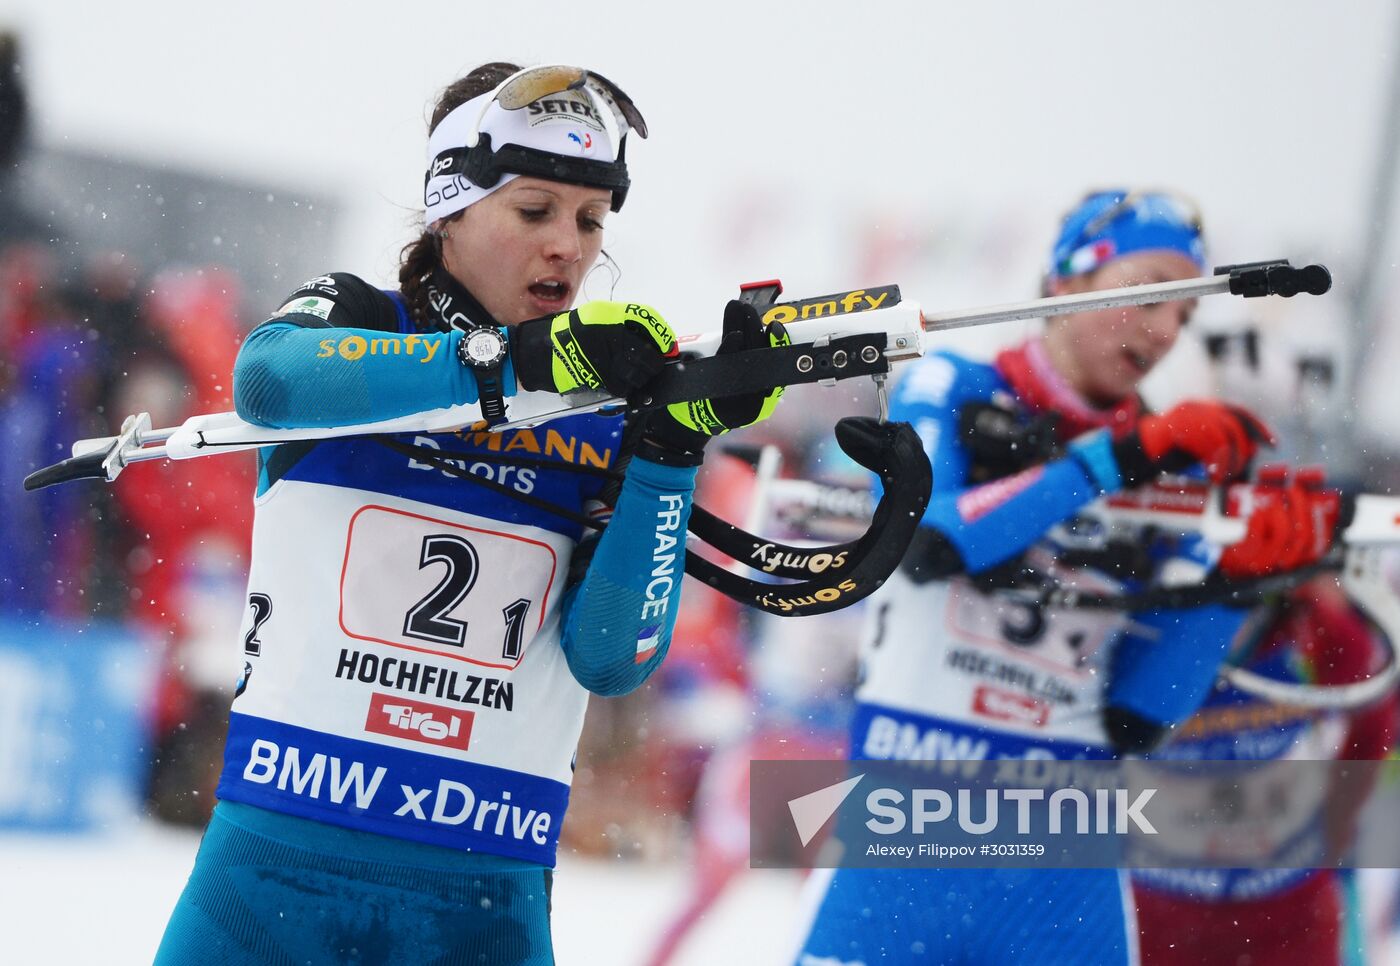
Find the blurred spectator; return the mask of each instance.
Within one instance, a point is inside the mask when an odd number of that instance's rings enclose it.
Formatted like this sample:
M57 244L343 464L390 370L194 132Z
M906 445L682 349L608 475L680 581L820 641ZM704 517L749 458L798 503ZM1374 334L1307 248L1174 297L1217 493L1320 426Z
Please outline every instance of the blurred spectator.
M0 250L19 243L45 239L48 227L23 200L16 189L17 168L28 144L29 114L26 88L23 76L18 38L12 33L0 30Z
M1350 924L1359 915L1354 892L1338 870L1253 867L1237 869L1145 869L1132 872L1144 964L1271 962L1341 963L1356 961L1360 954ZM1393 752L1397 733L1397 696L1393 691L1373 704L1329 711L1286 706L1219 682L1203 706L1153 758L1215 760L1380 760ZM1275 451L1305 459L1325 459L1328 407L1336 404L1331 359L1324 354L1301 353L1278 334L1251 324L1203 332L1208 358L1222 396L1267 412L1281 440ZM1383 663L1380 646L1372 629L1330 575L1317 578L1260 608L1258 629L1237 658L1256 674L1290 683L1341 685L1366 679ZM1283 828L1287 817L1317 835L1336 835L1339 824L1349 830L1366 797L1352 790L1345 804L1357 811L1345 816L1308 813L1310 794L1281 793L1269 805L1278 812L1269 828Z
M16 189L16 169L27 147L29 113L16 35L0 32L0 512L5 520L7 538L0 552L0 611L25 615L54 614L80 615L85 605L74 582L89 551L78 493L52 492L26 495L19 483L30 470L68 455L66 445L81 434L82 414L92 403L92 363L81 353L82 332L75 324L75 308L58 290L59 268L49 246L50 231Z
M125 545L125 574L132 591L133 618L165 644L155 710L156 759L150 801L159 817L192 825L207 823L227 719L228 698L238 664L237 632L241 621L251 523L250 494L254 487L253 465L246 453L216 458L156 464L118 479L114 491L131 531ZM169 269L156 276L141 312L148 344L133 346L125 375L116 385L114 412L152 410L156 425L179 424L192 415L231 409L231 370L241 337L237 281L219 270Z
M238 280L218 269L159 269L152 278L131 254L109 249L82 261L82 249L44 217L39 202L18 192L16 172L27 152L29 113L16 36L0 32L0 513L7 537L0 549L0 617L20 616L37 628L62 618L79 631L94 619L121 621L159 644L163 669L154 707L137 709L156 730L150 797L158 815L202 825L211 802L225 720L227 697L237 670L236 644L250 524L251 463L237 457L143 466L111 485L74 483L26 493L20 483L28 473L69 456L74 440L114 434L127 414L151 412L155 426L171 425L197 413L231 409L231 365L241 338Z

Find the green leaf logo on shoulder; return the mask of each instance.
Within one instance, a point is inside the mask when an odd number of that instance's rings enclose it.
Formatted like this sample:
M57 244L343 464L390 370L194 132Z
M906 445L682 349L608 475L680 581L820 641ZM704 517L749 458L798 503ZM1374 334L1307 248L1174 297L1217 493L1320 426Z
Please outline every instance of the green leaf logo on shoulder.
M337 303L329 299L313 296L309 296L289 301L276 311L274 318L295 314L301 314L310 315L326 321Z

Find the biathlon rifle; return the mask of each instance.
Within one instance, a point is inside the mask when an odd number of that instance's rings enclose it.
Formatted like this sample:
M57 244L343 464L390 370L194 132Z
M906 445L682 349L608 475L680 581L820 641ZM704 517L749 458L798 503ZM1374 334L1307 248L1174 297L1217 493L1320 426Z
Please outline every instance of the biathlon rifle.
M1222 666L1220 677L1242 691L1284 704L1317 709L1348 709L1372 703L1391 691L1400 677L1400 597L1396 586L1395 549L1400 546L1400 497L1361 493L1341 495L1341 514L1329 551L1317 562L1297 570L1259 578L1232 580L1215 575L1195 586L1163 588L1141 602L1153 606L1186 606L1213 601L1250 603L1287 591L1323 573L1335 573L1342 591L1379 631L1384 654L1383 665L1361 681L1339 685L1281 681L1233 664ZM1097 500L1088 513L1107 524L1149 525L1165 532L1198 536L1221 549L1243 540L1247 532L1253 483L1236 484L1226 491L1189 480L1170 485L1161 483ZM1061 602L1074 606L1115 606L1112 600L1077 599L1074 591L1061 591ZM1238 515L1225 515L1226 505L1240 508ZM1266 623L1273 616L1267 609L1258 612Z
M720 332L681 337L681 354L647 387L626 399L588 390L566 395L522 391L509 398L506 420L489 427L497 432L539 425L560 417L603 410L648 411L676 403L813 383L828 385L851 378L873 378L877 388L879 420L848 417L836 424L837 441L850 457L880 477L885 487L869 528L860 539L807 554L823 567L790 567L768 572L798 583L781 584L745 579L694 554L686 554L686 571L745 604L786 616L818 614L850 605L877 589L902 558L930 496L931 472L920 442L908 425L886 423L885 381L893 363L921 358L933 333L972 326L1229 293L1244 297L1320 295L1331 289L1331 274L1321 264L1296 267L1280 260L1222 266L1199 278L1064 295L978 309L927 314L892 286L779 303L782 287L777 280L742 285L741 297L758 307L766 321L784 321L794 344L717 355ZM24 485L29 490L80 479L115 480L130 464L161 459L178 460L294 442L368 435L398 449L406 444L388 438L395 433L431 434L484 428L477 404L464 404L376 422L327 428L273 429L252 424L229 412L191 417L177 427L154 429L146 412L127 417L116 436L77 441L72 457L29 474ZM695 507L690 522L690 532L736 560L748 561L764 541ZM487 488L493 483L463 471L451 461L469 455L416 446L416 457Z
M1232 663L1222 666L1219 677L1241 691L1279 703L1314 709L1347 709L1367 705L1386 695L1400 679L1400 586L1400 497L1365 494L1339 494L1342 510L1329 550L1321 559L1298 570L1260 578L1230 579L1214 575L1202 581L1190 574L1187 581L1136 593L1089 592L1061 585L1049 575L1024 572L1024 586L1000 589L1036 606L1129 610L1196 607L1209 603L1258 604L1328 572L1336 574L1341 589L1381 633L1384 661L1365 680L1343 684L1317 684L1277 680ZM1196 536L1222 550L1246 537L1254 483L1236 483L1227 490L1182 478L1162 481L1096 500L1078 513L1108 526L1152 527L1163 533ZM766 460L758 462L755 499L768 517L817 534L841 531L870 519L874 501L869 488L777 477L774 470L763 471ZM1273 614L1260 609L1262 634ZM792 546L789 554L810 554L816 551ZM771 543L764 559L780 558Z

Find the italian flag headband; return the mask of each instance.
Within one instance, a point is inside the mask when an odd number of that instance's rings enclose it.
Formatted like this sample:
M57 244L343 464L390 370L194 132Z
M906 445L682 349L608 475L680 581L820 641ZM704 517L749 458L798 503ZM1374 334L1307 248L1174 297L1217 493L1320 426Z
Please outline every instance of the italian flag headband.
M493 90L456 107L439 124L429 137L424 195L425 222L431 224L476 203L521 174L604 189L613 192L612 211L620 210L630 185L625 160L625 138L630 129L646 138L646 123L631 100L615 85L594 73L579 68L555 65L527 68L509 77Z
M1112 260L1135 252L1161 250L1177 252L1204 268L1205 256L1201 218L1194 204L1179 195L1162 191L1133 191L1120 189L1091 193L1065 217L1051 256L1048 278L1067 278L1089 272Z

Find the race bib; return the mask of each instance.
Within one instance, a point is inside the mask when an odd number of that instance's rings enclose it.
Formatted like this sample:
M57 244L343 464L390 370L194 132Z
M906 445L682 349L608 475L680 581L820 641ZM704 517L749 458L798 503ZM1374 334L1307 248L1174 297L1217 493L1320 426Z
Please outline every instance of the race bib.
M952 581L948 613L948 629L965 642L1014 650L1017 655L1053 670L1087 674L1089 662L1122 627L1124 621L1109 612L1070 608L1046 607L1027 599L1018 599L1008 594L983 594L963 581Z
M1171 864L1200 861L1203 866L1297 861L1288 851L1317 849L1327 791L1326 786L1309 786L1297 781L1298 772L1290 763L1264 762L1242 776L1240 768L1211 769L1215 763L1206 763L1198 775L1149 761L1133 762L1128 772L1133 790L1150 787L1154 790L1153 819L1158 831L1147 845L1172 859Z
M462 660L477 665L510 670L519 665L530 642L543 623L560 566L555 550L546 544L508 531L474 527L372 504L356 511L348 528L339 597L339 618L342 629L351 637Z

